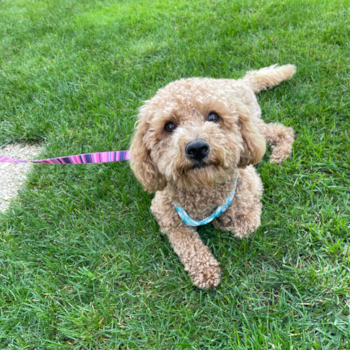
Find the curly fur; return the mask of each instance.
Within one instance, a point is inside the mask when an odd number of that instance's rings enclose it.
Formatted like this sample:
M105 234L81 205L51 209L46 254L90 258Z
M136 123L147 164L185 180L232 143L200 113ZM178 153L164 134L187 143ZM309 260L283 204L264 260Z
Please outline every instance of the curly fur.
M291 64L279 67L273 66L249 72L240 80L199 78L182 79L171 83L159 90L153 98L145 103L140 109L138 122L131 146L132 157L131 167L136 177L148 192L157 192L152 202L151 210L163 233L167 235L172 246L196 286L205 289L217 286L220 281L220 272L219 264L200 238L195 228L188 226L182 222L175 209L174 203L181 205L194 220L202 220L207 217L219 206L224 204L237 179L236 195L226 212L216 219L215 227L232 232L235 237L242 238L252 233L259 227L262 207L261 200L263 188L260 178L252 165L258 163L266 152L266 142L272 145L273 151L269 161L279 163L289 156L294 138L293 130L280 124L266 124L261 118L261 111L254 93L274 86L291 77L297 71ZM210 147L210 152L201 164L186 156L185 150L187 143L199 139L206 141ZM220 120L215 123L207 119L211 112L216 112ZM165 131L164 126L170 122L174 123L176 129L170 133Z

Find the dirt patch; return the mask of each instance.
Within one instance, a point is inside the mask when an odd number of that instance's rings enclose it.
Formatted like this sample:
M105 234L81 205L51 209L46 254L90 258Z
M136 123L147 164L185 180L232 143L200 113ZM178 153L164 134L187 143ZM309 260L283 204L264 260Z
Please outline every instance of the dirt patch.
M27 172L31 168L32 164L30 163L0 163L0 211L6 211L9 206L11 199L17 195L18 191L25 181ZM28 160L36 159L42 149L42 147L35 145L10 144L0 150L0 156L19 159Z

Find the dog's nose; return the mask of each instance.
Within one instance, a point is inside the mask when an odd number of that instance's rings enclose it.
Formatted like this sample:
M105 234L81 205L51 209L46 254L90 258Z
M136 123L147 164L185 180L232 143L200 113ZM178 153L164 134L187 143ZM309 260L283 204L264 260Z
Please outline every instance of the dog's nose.
M206 141L202 140L195 140L197 141L192 141L187 144L185 150L186 155L191 159L193 159L199 161L203 160L208 154L210 149L209 145Z

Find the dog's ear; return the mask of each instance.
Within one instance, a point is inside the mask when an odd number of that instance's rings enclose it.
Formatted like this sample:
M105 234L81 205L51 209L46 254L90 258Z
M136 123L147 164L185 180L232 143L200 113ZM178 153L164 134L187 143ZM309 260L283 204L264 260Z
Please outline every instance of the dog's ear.
M239 114L238 124L240 128L241 133L243 140L243 148L238 166L243 168L250 164L256 164L261 161L266 151L266 140L260 133L250 120L249 112L245 106L241 105L236 107Z
M147 142L146 142L149 125L147 121L146 115L142 115L142 109L140 113L140 118L138 123L136 127L136 130L131 143L131 157L130 166L136 177L142 185L147 192L152 193L165 188L166 184L165 178L159 173L157 165L151 160L150 152L147 148Z

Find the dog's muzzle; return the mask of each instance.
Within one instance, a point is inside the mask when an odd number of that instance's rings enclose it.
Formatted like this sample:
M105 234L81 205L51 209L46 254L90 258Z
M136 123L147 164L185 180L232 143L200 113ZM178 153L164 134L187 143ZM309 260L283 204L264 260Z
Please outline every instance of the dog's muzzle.
M201 140L197 140L189 142L186 146L185 151L187 157L192 160L201 161L208 155L210 151L210 147L208 143L206 141L199 139Z

